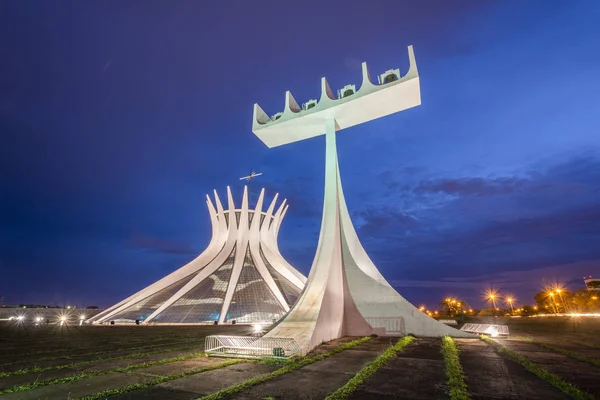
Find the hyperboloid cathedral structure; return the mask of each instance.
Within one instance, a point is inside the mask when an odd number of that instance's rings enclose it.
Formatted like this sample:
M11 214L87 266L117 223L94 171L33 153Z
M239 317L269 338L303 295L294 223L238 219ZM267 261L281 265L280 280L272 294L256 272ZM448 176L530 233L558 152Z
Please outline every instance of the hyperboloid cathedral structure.
M257 323L270 324L284 316L298 299L307 279L286 261L279 252L277 240L280 224L288 209L285 199L275 211L278 194L274 197L267 210L263 212L264 188L260 193L255 208L249 209L247 186L244 190L241 207L236 209L229 186L227 190L228 209L224 209L218 195L214 192L216 209L208 195L206 200L212 225L212 238L207 248L196 258L186 265L153 284L129 297L91 319L93 323L114 322L167 323Z
M255 103L252 132L270 148L325 134L326 145L324 205L320 235L316 253L304 291L294 307L265 337L294 339L304 354L323 342L344 336L355 336L373 334L401 335L408 334L433 337L446 335L455 336L473 336L447 326L425 315L401 296L382 276L363 248L353 227L343 194L336 147L336 131L347 128L411 108L421 104L419 76L412 46L408 47L410 66L406 75L400 76L399 70L390 70L379 76L378 85L372 82L366 63L362 63L362 83L358 91L353 85L345 86L335 97L325 77L321 82L321 96L319 100L311 100L300 107L289 91L285 94L285 110L270 117Z

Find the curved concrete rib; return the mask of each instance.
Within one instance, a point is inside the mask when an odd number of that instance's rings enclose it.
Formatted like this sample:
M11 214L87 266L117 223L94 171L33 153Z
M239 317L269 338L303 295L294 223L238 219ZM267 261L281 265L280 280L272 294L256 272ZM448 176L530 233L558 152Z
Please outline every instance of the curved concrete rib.
M260 225L260 217L262 209L264 190L263 188L260 194L254 213L255 216L252 221L250 229L249 246L251 256L259 273L280 304L287 313L289 310L289 306L270 273L264 263L260 253L260 233L259 229Z
M264 188L261 192L256 208L250 212L248 202L248 190L245 186L241 209L236 209L229 186L227 192L228 209L224 209L218 194L214 191L214 204L208 195L206 201L212 226L213 236L205 251L189 263L155 283L129 297L90 320L90 322L103 322L111 319L135 304L157 293L184 278L190 278L189 282L182 287L149 315L143 322L145 324L153 322L159 315L219 269L235 249L234 267L226 296L221 307L220 321L224 322L243 266L246 252L249 248L258 272L283 308L286 312L290 309L284 297L260 256L260 248L264 245L264 256L271 266L300 290L303 289L306 278L285 261L276 248L277 238L273 222L275 218L273 214L277 198L277 194L267 211L265 218L261 220L264 197ZM277 216L280 224L284 207L280 207ZM240 221L236 224L236 212L240 213ZM249 222L249 212L253 213L252 223Z
M253 126L263 125L269 122L270 122L270 118L260 106L256 103L254 104L253 117Z
M199 267L198 265L204 263L206 259L210 258L215 255L223 246L225 238L222 234L227 230L224 221L219 221L216 211L208 195L206 200L212 227L212 235L211 240L205 251L189 263L185 265L170 275L160 280L138 292L132 295L101 313L90 319L89 322L97 321L108 318L131 305L166 287L180 279L184 278L203 266ZM218 200L216 204L220 205Z
M290 91L286 91L285 100L284 115L290 113L298 113L302 111L301 107L300 107L295 99L292 95Z
M356 92L360 92L363 93L368 91L372 91L377 89L377 85L373 84L371 80L370 75L367 64L366 62L363 62L361 67L362 69L362 82L360 87L358 91Z
M416 60L413 47L412 45L408 46L409 65L409 69L406 75L401 78L400 81L408 80L419 77L418 70Z
M332 104L333 101L337 100L336 96L333 92L326 78L322 76L321 81L321 94L320 99L316 107L317 107L322 104L322 108L323 108L328 104Z

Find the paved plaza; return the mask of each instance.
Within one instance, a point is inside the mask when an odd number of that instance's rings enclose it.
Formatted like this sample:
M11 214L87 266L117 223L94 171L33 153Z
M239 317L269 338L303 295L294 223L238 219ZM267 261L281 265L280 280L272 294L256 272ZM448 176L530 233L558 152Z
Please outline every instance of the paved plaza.
M0 327L0 399L177 399L198 399L232 387L238 387L231 395L223 392L216 398L257 399L323 399L345 385L367 365L375 360L400 339L390 337L344 338L322 344L309 354L293 362L245 360L206 357L203 353L205 336L215 334L248 335L252 327L246 326L18 326L4 322ZM565 399L572 398L549 381L538 377L512 356L516 354L574 387L591 399L600 397L600 320L579 321L560 319L544 320L540 318L507 321L512 331L510 338L485 341L479 338L455 340L469 393L472 399ZM417 338L382 365L346 397L354 399L450 399L445 361L440 338Z

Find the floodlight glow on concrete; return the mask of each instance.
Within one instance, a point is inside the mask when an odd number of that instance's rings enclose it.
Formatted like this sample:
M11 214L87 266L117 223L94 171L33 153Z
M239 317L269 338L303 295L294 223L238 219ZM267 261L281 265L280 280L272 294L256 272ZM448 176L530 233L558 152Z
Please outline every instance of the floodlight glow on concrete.
M398 70L390 70L380 76L378 85L372 83L366 63L362 63L362 83L359 89L347 86L335 97L325 78L321 79L321 94L319 102L300 107L289 91L285 94L285 107L271 119L258 104L254 105L252 128L254 134L269 147L279 146L321 135L326 135L325 188L321 230L317 249L305 290L293 309L265 337L294 338L304 354L323 342L344 336L357 336L371 334L403 335L471 337L473 336L440 323L421 312L396 292L380 273L363 248L353 227L343 194L336 147L336 131L344 129L414 107L421 104L419 77L413 50L409 45L408 50L410 66L406 75L401 77Z

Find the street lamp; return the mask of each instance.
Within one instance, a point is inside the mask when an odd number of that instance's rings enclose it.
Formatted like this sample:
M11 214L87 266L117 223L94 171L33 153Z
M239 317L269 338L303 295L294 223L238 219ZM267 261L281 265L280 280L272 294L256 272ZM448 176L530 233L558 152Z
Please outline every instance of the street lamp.
M514 314L513 302L513 298L508 296L507 301L509 304L510 305L512 314Z
M557 288L556 291L558 293L559 297L560 298L563 305L564 311L566 314L567 312L567 308L564 299L562 295L562 288Z
M558 313L557 306L556 308L556 303L554 299L554 293L552 292L550 292L549 295L551 299L551 303L554 311L556 315Z
M489 299L492 303L494 309L497 309L496 302L495 303L496 297L497 296L493 293L490 293L488 299L489 297Z

